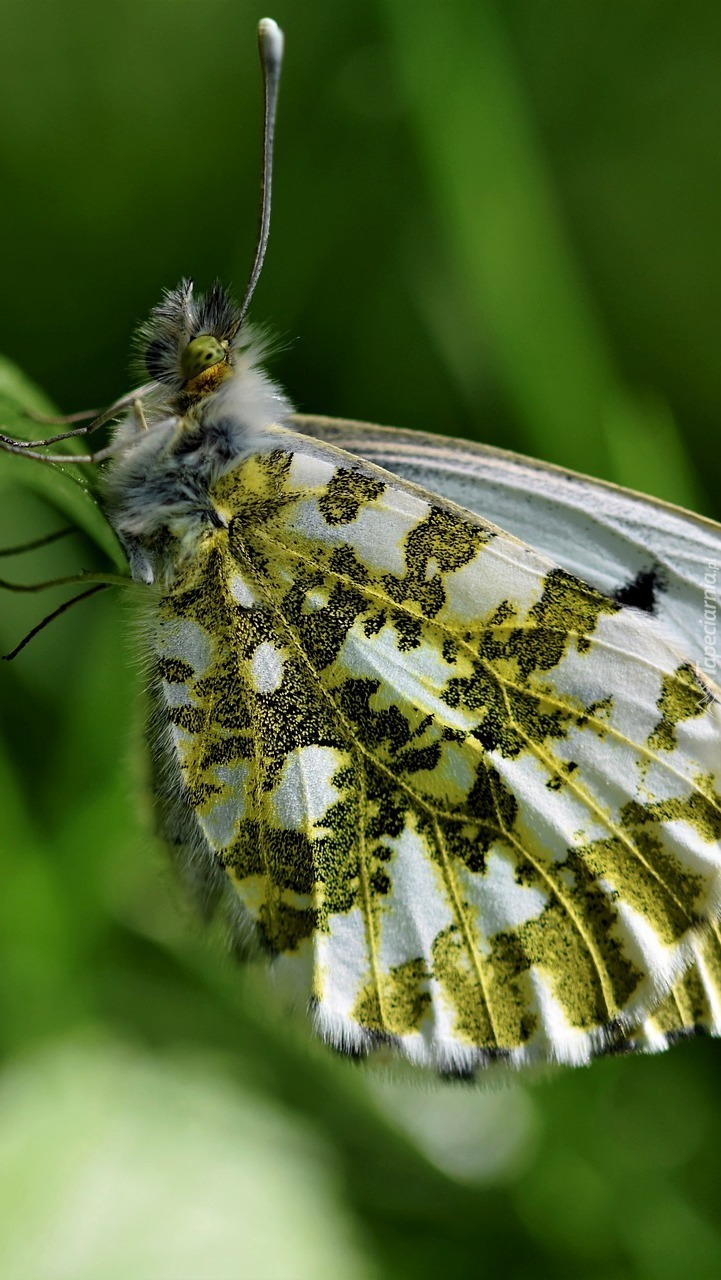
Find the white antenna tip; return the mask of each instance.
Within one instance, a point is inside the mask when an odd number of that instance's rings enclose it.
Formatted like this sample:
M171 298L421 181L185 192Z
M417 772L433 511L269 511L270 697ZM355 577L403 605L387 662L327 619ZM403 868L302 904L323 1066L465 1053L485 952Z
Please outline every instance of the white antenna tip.
M262 60L271 72L279 69L282 61L284 48L284 38L283 33L275 21L270 18L262 18L258 26L258 38Z

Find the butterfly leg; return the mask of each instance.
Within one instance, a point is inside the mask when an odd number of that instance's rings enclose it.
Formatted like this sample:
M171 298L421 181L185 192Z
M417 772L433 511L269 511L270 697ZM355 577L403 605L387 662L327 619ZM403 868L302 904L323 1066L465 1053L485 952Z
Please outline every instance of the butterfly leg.
M130 405L140 404L141 397L149 391L154 384L146 384L119 398L99 414L93 411L55 417L39 414L29 410L24 411L25 415L39 422L63 424L79 421L90 416L93 420L83 426L40 440L21 441L0 433L0 446L11 452L21 452L33 457L31 450L43 448L71 437L91 434L118 417L120 413ZM102 460L96 455L91 458L76 456L71 460L78 461ZM148 426L143 417L141 425Z

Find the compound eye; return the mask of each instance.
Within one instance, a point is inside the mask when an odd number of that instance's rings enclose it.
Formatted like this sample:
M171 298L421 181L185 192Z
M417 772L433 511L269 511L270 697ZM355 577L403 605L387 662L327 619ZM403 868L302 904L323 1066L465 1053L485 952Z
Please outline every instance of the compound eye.
M226 361L227 355L225 348L215 336L205 334L193 339L184 349L181 359L181 366L186 382L191 381L210 367Z

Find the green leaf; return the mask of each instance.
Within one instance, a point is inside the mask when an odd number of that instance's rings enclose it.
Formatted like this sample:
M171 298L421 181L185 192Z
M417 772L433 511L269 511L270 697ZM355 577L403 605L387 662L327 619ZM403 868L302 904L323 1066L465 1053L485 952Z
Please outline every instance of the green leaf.
M0 450L0 492L21 486L42 497L58 509L68 521L77 526L102 549L116 567L127 569L124 553L95 496L85 468L75 464L45 464ZM55 409L47 398L18 368L5 358L0 357L0 431L20 439L30 439L35 434L53 434L53 428L40 426L27 417L27 409L50 415ZM80 446L72 437L61 446L66 453L79 452Z

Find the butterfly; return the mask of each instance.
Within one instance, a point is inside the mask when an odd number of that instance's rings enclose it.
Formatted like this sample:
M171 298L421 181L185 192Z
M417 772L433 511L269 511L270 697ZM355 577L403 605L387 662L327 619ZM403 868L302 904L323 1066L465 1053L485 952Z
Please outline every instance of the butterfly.
M158 823L183 875L202 903L223 908L240 945L272 955L276 970L301 992L318 1035L339 1051L358 1057L392 1054L445 1075L471 1077L493 1063L584 1062L601 1053L662 1049L679 1035L721 1028L721 692L716 679L715 592L721 557L721 526L664 503L499 450L424 434L298 414L263 370L263 348L245 319L268 241L272 144L283 35L270 19L259 25L266 94L261 231L248 289L239 308L220 285L198 296L189 280L167 293L141 332L147 382L91 425L117 418L111 445L76 461L103 462L102 503L142 593L143 635L152 706L149 728ZM59 458L30 445L2 437L2 447L40 461Z

